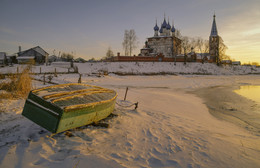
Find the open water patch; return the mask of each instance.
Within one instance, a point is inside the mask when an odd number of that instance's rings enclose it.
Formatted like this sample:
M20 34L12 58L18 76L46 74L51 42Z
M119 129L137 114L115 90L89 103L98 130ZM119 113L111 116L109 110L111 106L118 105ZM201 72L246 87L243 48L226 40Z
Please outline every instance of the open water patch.
M219 119L227 121L235 124L246 129L247 130L255 134L260 136L260 107L258 103L252 98L247 97L240 94L236 93L236 90L240 90L241 86L223 86L204 88L198 89L192 92L203 99L205 104L208 108L210 114Z
M240 86L239 89L234 90L234 92L242 96L255 102L255 105L253 107L253 111L257 113L260 113L260 86L258 85L242 85L244 86ZM260 121L260 118L259 119Z

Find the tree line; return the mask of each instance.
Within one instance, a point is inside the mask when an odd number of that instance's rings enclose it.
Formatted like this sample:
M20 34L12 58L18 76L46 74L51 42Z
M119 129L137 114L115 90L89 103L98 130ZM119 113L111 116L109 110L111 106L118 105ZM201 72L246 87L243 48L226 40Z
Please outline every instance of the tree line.
M196 37L182 36L180 30L176 30L176 37L182 40L181 46L182 52L182 54L186 55L188 53L192 52L192 50L197 53L203 54L204 53L209 53L209 40L204 39L200 37ZM219 59L220 61L225 60L231 60L230 56L226 55L226 51L228 48L224 43L223 39L220 36L219 41Z
M200 37L196 37L182 36L180 30L176 29L175 36L180 39L181 39L181 50L184 55L193 51L200 54L205 53L209 53L209 40L206 40ZM138 43L136 34L134 29L129 29L131 30L125 30L122 45L124 52L125 56L132 56L133 51L137 48ZM226 51L228 48L224 43L223 39L220 36L219 45L219 60L230 60L230 56L226 55ZM105 58L110 58L114 56L114 54L111 48L112 47L108 47Z

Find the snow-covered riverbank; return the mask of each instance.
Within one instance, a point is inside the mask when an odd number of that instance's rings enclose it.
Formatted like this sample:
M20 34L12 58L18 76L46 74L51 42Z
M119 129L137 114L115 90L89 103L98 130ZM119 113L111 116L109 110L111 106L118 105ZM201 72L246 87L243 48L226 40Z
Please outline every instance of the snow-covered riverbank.
M74 66L77 66L79 73L84 74L90 74L94 73L105 72L119 74L137 75L148 74L185 74L216 75L235 75L256 74L260 74L260 67L250 66L234 66L228 65L218 66L214 64L210 63L189 63L185 64L178 62L175 66L173 62L97 62L95 63L74 63ZM33 66L32 71L33 73L58 72L68 72L68 68L72 65L68 62L55 62L48 66L44 65L38 66ZM12 67L8 67L0 68L0 73L16 73L18 66L18 71L21 70L24 65L15 65Z
M210 114L203 100L190 92L196 90L216 86L230 86L244 84L260 85L260 76L253 75L241 76L175 76L171 75L157 76L123 76L111 75L100 77L82 75L82 82L114 89L118 92L118 101L124 98L125 87L129 87L127 98L128 102L140 102L137 110L116 106L115 112L119 116L108 120L111 128L104 128L89 126L83 129L72 130L73 137L68 137L63 134L58 134L52 138L48 138L49 133L22 116L23 101L11 100L1 100L0 145L0 167L118 167L260 167L260 137L232 123L216 118ZM68 75L59 75L55 80L60 83L71 82L77 82L79 76L73 73ZM36 82L34 87L42 87L42 83Z

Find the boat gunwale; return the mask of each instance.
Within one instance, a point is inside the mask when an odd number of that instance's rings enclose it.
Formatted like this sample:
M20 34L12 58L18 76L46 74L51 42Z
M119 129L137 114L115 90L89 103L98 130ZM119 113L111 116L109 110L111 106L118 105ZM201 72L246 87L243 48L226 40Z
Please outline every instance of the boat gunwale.
M37 92L47 89L51 88L55 88L63 86L78 85L90 87L96 88L103 89L102 87L91 85L86 84L74 83L68 83L64 84L61 84L49 86L33 90L32 91L35 95L35 92Z
M46 106L43 104L45 104L54 108L56 109L54 110L55 109L50 109L57 112L60 114L62 114L63 108L62 108L59 106L55 104L50 102L51 101L47 101L41 97L37 95L31 91L27 99L25 100L29 99L33 101L42 106ZM38 102L38 101L42 101L43 102ZM37 100L34 100L35 99Z
M56 112L53 110L43 106L43 105L40 104L31 99L27 98L29 99L25 100L32 104L40 108L53 114L57 116L59 116L61 115L57 112Z

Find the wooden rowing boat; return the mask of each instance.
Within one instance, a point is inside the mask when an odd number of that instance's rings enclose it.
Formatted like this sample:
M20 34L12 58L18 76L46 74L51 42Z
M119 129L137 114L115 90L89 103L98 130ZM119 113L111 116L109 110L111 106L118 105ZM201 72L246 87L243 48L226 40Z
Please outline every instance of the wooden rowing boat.
M105 118L113 112L117 95L117 94L114 90L106 89L101 87L83 84L73 83L65 84L50 86L34 90L30 92L25 104L22 115L39 125L53 133L57 133L74 128L90 124L96 122Z

